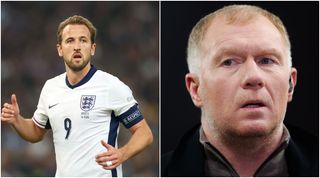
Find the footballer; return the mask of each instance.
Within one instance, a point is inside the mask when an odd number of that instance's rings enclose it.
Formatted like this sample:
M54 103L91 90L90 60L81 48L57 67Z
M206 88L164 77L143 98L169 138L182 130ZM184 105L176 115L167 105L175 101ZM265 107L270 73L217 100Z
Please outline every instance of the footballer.
M57 35L57 51L59 56L63 58L65 66L66 72L51 79L47 80L42 89L37 107L32 118L24 118L20 113L17 98L14 93L11 97L11 103L5 103L2 108L1 121L10 124L22 138L30 142L36 142L41 141L48 130L52 129L56 161L57 165L56 176L83 176L94 177L107 176L111 177L122 176L122 171L121 164L144 149L153 142L153 137L152 133L146 121L140 111L137 101L135 100L129 87L122 82L116 77L110 74L97 69L91 64L91 60L95 53L96 45L95 41L96 33L96 29L90 21L84 17L76 15L68 18L59 24ZM123 124L133 134L128 142L119 149L117 145L117 139L119 131L119 123Z

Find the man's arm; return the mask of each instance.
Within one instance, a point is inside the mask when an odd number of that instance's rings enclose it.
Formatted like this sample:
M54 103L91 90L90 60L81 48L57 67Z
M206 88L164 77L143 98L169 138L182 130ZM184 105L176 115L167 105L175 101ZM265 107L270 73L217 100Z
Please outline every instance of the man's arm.
M130 128L129 129L132 134L132 136L126 145L118 149L115 148L108 144L103 141L101 141L102 145L108 149L109 150L105 152L97 155L96 157L96 161L99 165L103 166L104 169L110 170L115 168L127 160L140 152L153 142L153 136L151 131L146 121L144 119ZM112 165L111 166L107 166L106 162L108 161L112 161Z
M30 142L34 143L40 141L43 137L47 131L46 129L43 129L37 126L32 120L33 119L27 119L23 118L20 114L19 106L17 102L16 96L13 94L11 97L11 104L5 103L2 109L1 120L3 122L11 124L18 134L24 139Z

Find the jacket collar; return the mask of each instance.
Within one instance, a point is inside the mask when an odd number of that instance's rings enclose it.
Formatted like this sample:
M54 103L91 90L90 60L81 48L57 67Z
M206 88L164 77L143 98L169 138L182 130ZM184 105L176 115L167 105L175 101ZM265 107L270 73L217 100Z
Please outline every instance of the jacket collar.
M174 152L172 154L171 158L168 163L167 168L167 172L169 176L178 176L187 177L191 176L196 177L205 177L204 168L205 156L205 152L203 147L199 141L200 134L199 133L200 124L199 124L182 137L182 138ZM319 153L318 138L307 136L300 132L296 133L295 129L287 126L290 132L291 138L288 146L285 151L285 157L287 164L290 177L291 176L319 176L319 159L318 161ZM302 138L294 137L298 135ZM317 142L315 146L315 142ZM311 139L304 139L309 138Z
M204 173L204 166L205 154L204 149L200 142L199 141L199 132L200 124L199 124L191 130L185 135L183 137L179 143L178 146L172 154L171 160L168 165L168 175L173 176L189 176L198 177L205 176Z

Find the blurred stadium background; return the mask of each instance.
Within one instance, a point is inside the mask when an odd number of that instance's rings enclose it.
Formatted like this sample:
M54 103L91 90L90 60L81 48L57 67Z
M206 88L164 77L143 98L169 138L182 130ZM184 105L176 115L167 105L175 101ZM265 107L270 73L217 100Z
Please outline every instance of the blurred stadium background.
M158 2L25 2L1 2L1 107L4 102L8 102L12 93L16 93L22 116L31 117L36 108L42 87L47 79L51 78L65 71L62 59L58 57L56 49L56 32L58 23L70 16L77 14L88 18L98 28L97 43L97 50L92 62L97 68L117 76L132 89L134 95L140 105L142 111L154 134L154 143L145 151L123 164L123 170L124 176L159 176L159 109L158 105L159 97L159 23ZM46 177L55 175L55 157L51 130L44 140L35 144L28 143L19 137L12 128L5 124L1 124L1 176L42 176ZM131 137L129 131L122 127L119 139L119 146L123 145Z

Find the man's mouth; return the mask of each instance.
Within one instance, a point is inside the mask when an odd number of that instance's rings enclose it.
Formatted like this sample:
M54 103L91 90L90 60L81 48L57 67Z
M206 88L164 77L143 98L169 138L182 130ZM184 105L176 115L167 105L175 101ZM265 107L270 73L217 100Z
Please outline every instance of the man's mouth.
M82 55L78 53L76 54L75 55L74 53L73 58L82 58Z
M262 101L248 101L244 103L241 107L242 108L257 108L264 107L267 105Z

